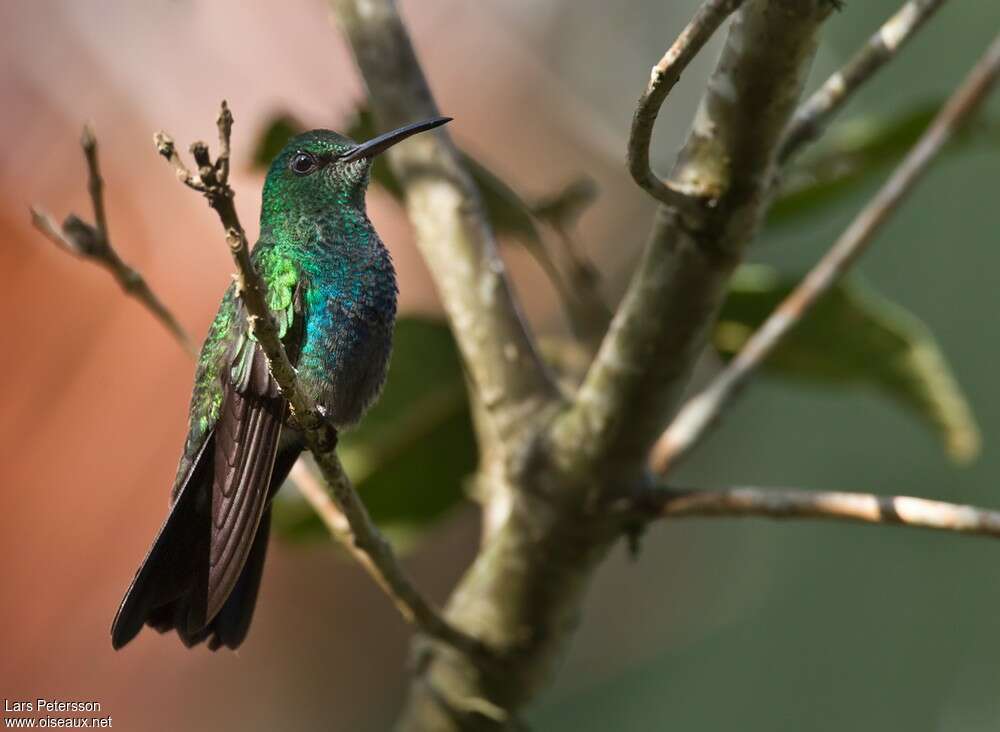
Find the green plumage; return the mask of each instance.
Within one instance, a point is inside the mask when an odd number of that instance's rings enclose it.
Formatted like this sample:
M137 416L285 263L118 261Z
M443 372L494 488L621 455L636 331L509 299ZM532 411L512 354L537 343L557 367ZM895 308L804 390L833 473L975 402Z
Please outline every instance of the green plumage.
M270 499L304 447L261 351L249 331L246 313L232 284L224 296L200 353L190 408L189 430L172 491L170 514L122 602L112 628L112 645L122 647L147 624L160 631L175 630L187 646L207 641L210 648L239 646L249 628L266 550ZM259 239L250 256L267 289L266 299L300 384L337 428L355 423L378 395L387 371L396 307L397 286L391 259L365 213L365 196L372 156L412 134L445 123L441 118L398 130L361 145L332 131L316 130L293 138L272 164L264 186Z

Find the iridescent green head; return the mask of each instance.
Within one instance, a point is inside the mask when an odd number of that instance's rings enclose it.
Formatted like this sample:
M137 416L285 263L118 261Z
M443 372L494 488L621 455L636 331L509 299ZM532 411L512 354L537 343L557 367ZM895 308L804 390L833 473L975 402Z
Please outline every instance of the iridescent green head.
M451 118L439 117L399 128L362 143L358 143L334 131L319 129L300 134L290 140L271 164L264 186L261 219L262 229L292 217L296 220L310 216L327 217L332 214L331 207L345 206L363 210L371 163L375 156L414 134L446 124Z

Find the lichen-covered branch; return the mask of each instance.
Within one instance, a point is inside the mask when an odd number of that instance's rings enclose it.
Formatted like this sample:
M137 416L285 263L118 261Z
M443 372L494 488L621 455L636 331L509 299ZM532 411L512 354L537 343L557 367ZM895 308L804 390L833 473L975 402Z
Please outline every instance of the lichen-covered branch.
M983 508L906 496L886 496L862 493L809 491L793 489L735 487L719 490L697 490L665 489L645 492L625 508L645 520L699 517L760 517L778 519L827 519L885 525L897 525L1000 538L1000 512Z
M818 29L832 7L826 0L750 0L733 15L724 48L670 180L682 189L694 187L713 200L697 217L683 216L667 205L659 209L638 268L571 409L555 423L554 442L567 461L618 474L640 472L649 449L670 415L724 297L729 276L761 221L778 143L798 101L817 43Z
M240 298L247 311L251 332L266 355L270 371L292 411L292 415L324 478L331 498L346 520L350 531L344 531L342 526L330 526L335 536L344 540L345 545L392 600L402 615L429 637L452 645L477 658L484 652L479 642L451 626L415 588L398 562L389 544L376 527L344 470L335 451L336 443L335 430L325 419L309 396L299 388L295 371L280 340L277 327L266 302L266 287L252 264L248 241L233 204L234 193L228 182L228 155L232 116L224 101L217 123L222 154L213 164L206 144L198 141L190 147L198 168L197 174L191 174L180 159L171 137L161 132L154 137L157 150L177 169L179 178L206 197L222 222L237 270L235 277ZM321 518L327 519L326 512L320 511Z
M839 70L832 75L796 110L779 152L779 164L785 164L807 144L820 136L830 121L843 107L858 89L891 60L896 54L936 12L947 0L909 0L873 34L864 46Z
M498 435L510 437L523 423L523 419L555 396L555 388L531 338L509 283L493 231L485 217L480 197L446 131L419 137L386 153L404 189L406 209L415 229L417 242L433 276L459 346L475 386ZM368 91L373 110L381 125L389 128L440 114L393 0L331 0L331 7L353 50Z
M829 251L747 342L737 356L700 392L688 401L655 446L650 460L654 471L663 474L702 437L745 381L830 288L838 281L872 242L874 237L903 200L914 188L936 156L957 130L983 103L1000 75L1000 36L999 34L962 84L943 107L924 134L875 196L858 215Z
M196 351L194 344L187 332L173 314L152 291L141 274L120 258L110 239L103 193L103 180L100 173L97 140L90 127L85 125L81 138L81 145L86 159L88 171L88 190L91 200L95 224L89 224L74 214L68 215L61 226L39 208L34 206L30 208L33 226L60 248L83 259L88 260L108 270L125 293L136 299L147 308L189 354L194 355Z
M633 117L627 151L627 160L630 173L637 184L660 202L683 210L696 212L700 210L697 200L701 193L697 186L685 191L670 181L661 180L651 169L649 149L656 120L664 101L692 59L696 56L726 18L742 4L745 0L705 0L691 20L660 60L652 69L648 86L638 101Z

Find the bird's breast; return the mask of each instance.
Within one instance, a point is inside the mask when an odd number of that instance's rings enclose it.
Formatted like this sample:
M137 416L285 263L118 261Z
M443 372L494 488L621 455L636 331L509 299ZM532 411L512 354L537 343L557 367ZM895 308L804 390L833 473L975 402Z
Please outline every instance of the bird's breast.
M372 277L358 276L312 288L307 299L305 336L298 366L299 375L303 386L325 410L335 425L342 427L356 423L379 394L387 374L396 309L396 287L394 277Z

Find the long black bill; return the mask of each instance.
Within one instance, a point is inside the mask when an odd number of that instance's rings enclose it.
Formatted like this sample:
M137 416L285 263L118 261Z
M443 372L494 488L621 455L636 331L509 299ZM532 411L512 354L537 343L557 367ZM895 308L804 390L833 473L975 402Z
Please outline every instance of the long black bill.
M364 158L372 158L383 152L389 148L415 134L436 128L451 121L451 117L438 117L404 126L381 135L358 145L352 150L340 157L341 161L349 162Z

